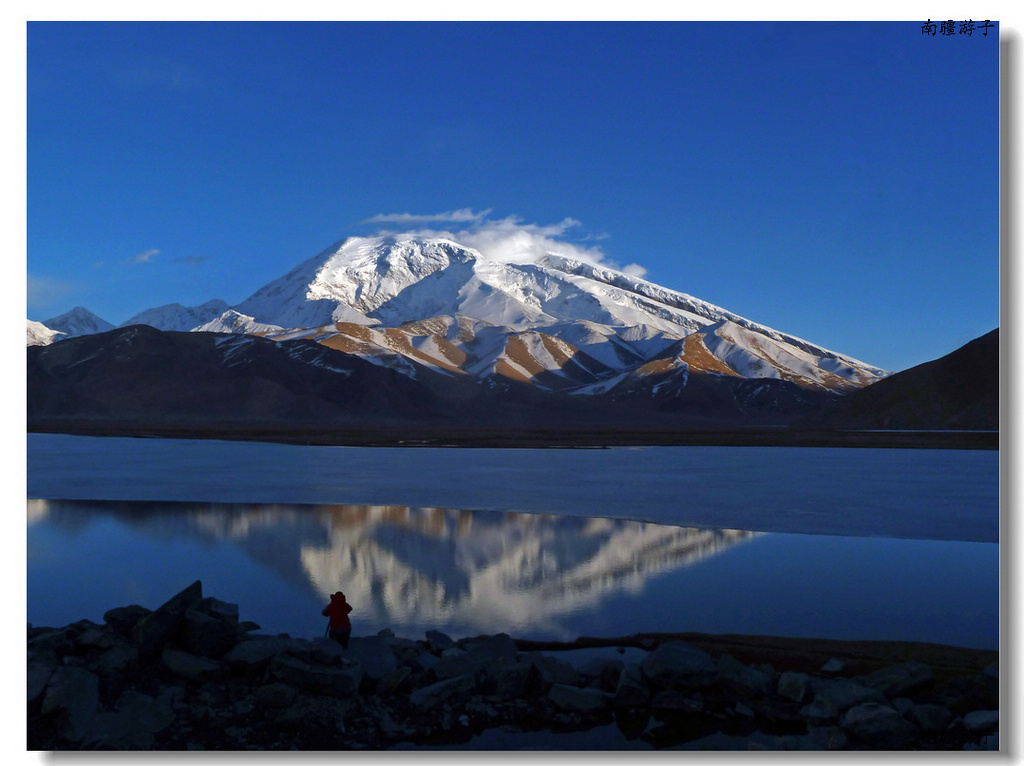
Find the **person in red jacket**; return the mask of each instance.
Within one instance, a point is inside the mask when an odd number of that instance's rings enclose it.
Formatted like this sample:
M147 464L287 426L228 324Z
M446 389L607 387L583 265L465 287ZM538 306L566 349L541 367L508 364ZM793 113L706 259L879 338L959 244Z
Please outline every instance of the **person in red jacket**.
M322 614L330 617L329 628L329 636L340 643L342 647L347 649L351 630L351 624L348 615L352 610L352 606L348 603L344 594L340 591L332 594L330 603L323 609Z

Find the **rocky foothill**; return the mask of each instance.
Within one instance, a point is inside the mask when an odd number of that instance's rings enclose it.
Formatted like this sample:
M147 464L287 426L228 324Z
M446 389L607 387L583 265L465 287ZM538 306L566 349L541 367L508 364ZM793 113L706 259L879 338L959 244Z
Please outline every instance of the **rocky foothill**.
M347 650L331 640L259 634L257 624L239 621L238 606L204 596L198 581L153 611L137 605L108 610L102 625L83 620L61 628L28 627L28 750L289 750L384 749L400 745L459 745L485 729L579 731L617 723L623 740L655 748L680 747L716 732L745 741L749 749L850 750L881 749L998 749L998 667L954 678L939 678L928 664L915 661L898 662L864 675L848 675L844 661L832 658L813 673L740 662L728 653L713 654L679 640L645 640L639 663L615 652L576 666L548 653L527 650L506 634L454 640L434 630L419 641L396 637L388 629L375 636L353 637Z

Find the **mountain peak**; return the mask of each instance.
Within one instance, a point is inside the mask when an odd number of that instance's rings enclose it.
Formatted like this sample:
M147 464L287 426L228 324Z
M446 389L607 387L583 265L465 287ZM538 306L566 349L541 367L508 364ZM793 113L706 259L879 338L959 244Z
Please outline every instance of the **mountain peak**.
M692 375L769 379L828 394L862 387L888 374L882 370L757 323L688 294L663 287L572 250L555 252L537 237L511 235L492 241L470 233L464 243L450 237L397 234L343 239L301 263L233 307L216 300L190 309L175 303L146 311L127 321L168 330L192 330L262 335L282 341L309 338L414 378L424 367L492 382L506 378L532 387L595 393L650 384L652 393L671 389L659 376L672 369L675 390L690 385ZM75 308L76 326L86 324L85 309ZM47 323L51 329L73 334L72 326Z
M83 335L92 334L114 329L114 325L99 317L81 306L77 306L63 314L43 321L42 324L51 330L62 333L68 338Z
M144 311L123 323L122 327L140 324L149 325L163 330L174 331L188 331L219 316L229 308L228 304L222 300L213 299L199 306L191 307L186 307L178 303L174 303Z

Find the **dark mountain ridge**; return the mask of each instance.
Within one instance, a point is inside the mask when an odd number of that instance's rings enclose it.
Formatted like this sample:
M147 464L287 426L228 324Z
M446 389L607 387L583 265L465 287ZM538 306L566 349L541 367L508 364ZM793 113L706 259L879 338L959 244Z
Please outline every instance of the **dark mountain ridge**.
M866 388L856 391L799 421L797 425L805 428L853 430L862 429L929 430L948 429L997 430L999 426L999 332L997 328L944 356L892 375Z
M348 427L371 429L432 425L466 428L566 429L709 428L782 425L837 395L810 391L788 381L699 374L673 379L671 373L646 376L635 388L611 397L580 396L545 390L516 380L480 380L422 368L411 376L309 339L277 341L250 335L163 331L142 325L63 340L48 346L28 346L28 430L63 430L84 422L107 424L121 432L173 425L206 431L224 424L258 424L277 429Z

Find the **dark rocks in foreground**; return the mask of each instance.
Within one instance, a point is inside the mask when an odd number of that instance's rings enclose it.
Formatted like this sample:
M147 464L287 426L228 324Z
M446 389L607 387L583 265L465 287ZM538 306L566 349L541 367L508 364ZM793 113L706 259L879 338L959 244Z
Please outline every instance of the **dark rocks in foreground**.
M815 750L994 749L998 747L998 667L940 683L928 665L910 660L865 675L844 677L842 661L830 660L815 674L741 662L728 654L714 655L678 640L648 643L649 652L639 664L618 658L597 658L578 668L550 654L522 650L505 634L457 640L433 630L421 642L397 637L387 630L376 636L352 638L348 651L329 639L306 639L256 634L257 625L239 621L238 606L204 596L198 581L154 611L135 605L109 610L103 626L85 620L60 628L30 628L28 636L28 750L290 750L386 749L400 743L437 744L465 742L485 729L579 731L616 722L624 737L657 748L677 746L715 732L751 737L750 748Z

